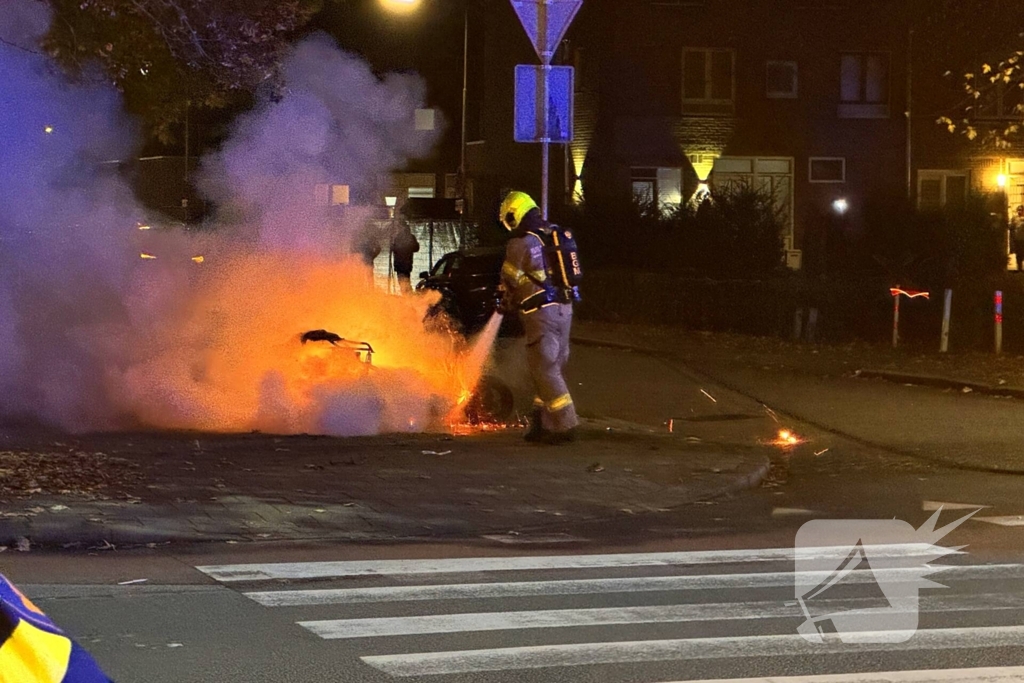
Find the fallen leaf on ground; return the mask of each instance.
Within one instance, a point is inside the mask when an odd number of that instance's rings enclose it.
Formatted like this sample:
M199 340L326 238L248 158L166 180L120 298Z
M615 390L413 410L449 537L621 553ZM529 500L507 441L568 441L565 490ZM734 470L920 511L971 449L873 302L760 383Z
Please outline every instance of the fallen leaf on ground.
M20 552L30 552L31 548L31 544L30 540L22 536L17 542L16 549Z

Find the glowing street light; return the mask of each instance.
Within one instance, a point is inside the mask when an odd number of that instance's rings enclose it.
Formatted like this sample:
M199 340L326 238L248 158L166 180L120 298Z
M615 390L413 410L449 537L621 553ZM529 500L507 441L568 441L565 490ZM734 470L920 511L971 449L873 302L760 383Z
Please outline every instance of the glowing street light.
M381 5L387 10L399 14L406 14L414 12L419 8L422 0L380 0Z
M1000 188L1005 188L1007 183L1007 175L1000 173L997 177L997 186Z
M839 198L833 201L832 206L833 210L838 214L843 215L848 211L849 207L848 201L844 198Z

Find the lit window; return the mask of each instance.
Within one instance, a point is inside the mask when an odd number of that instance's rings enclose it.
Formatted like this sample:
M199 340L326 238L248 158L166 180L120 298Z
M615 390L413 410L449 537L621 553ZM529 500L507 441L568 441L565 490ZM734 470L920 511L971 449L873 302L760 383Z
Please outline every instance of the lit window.
M889 118L889 55L878 53L846 53L841 55L840 66L840 96L839 117L844 118Z
M938 210L947 206L962 206L966 198L968 187L968 172L963 170L923 170L918 172L918 208L925 211Z
M798 95L797 63L789 61L768 61L766 67L766 97L774 99L795 99Z
M348 205L350 202L350 189L349 185L343 185L337 184L331 186L331 205Z
M682 170L678 168L634 168L632 172L632 191L634 199L641 204L655 204L665 211L671 211L677 208L682 202Z
M435 198L435 187L410 187L408 190L408 197L411 199L415 198L430 199Z
M696 49L686 48L683 52L683 101L684 111L714 112L718 110L731 111L735 93L735 52L727 49Z
M811 157L809 161L809 182L814 183L843 183L846 179L845 158Z
M415 130L420 131L430 131L435 130L435 125L436 113L434 109L427 108L429 109L417 109L415 112Z

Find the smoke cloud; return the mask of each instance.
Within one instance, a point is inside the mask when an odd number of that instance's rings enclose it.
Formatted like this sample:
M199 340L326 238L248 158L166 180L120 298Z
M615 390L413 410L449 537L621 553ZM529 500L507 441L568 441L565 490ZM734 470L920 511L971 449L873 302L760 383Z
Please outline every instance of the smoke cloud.
M136 126L124 115L119 94L111 87L68 82L34 46L50 21L45 6L34 0L12 0L0 20L0 71L6 80L0 94L0 418L29 418L75 431L138 427L349 435L433 428L455 413L479 376L481 361L454 336L423 325L430 298L392 295L373 285L370 271L352 250L372 223L369 212L352 206L339 215L312 201L317 184L338 183L361 189L432 148L435 134L414 129L415 110L423 105L425 89L419 78L397 74L379 80L363 62L339 50L327 36L316 36L295 47L284 66L284 90L238 120L236 131L219 151L201 162L201 189L220 208L209 228L189 234L180 229L138 230L151 219L107 160L131 158L139 146ZM372 360L345 345L300 344L301 332L322 328L373 345Z

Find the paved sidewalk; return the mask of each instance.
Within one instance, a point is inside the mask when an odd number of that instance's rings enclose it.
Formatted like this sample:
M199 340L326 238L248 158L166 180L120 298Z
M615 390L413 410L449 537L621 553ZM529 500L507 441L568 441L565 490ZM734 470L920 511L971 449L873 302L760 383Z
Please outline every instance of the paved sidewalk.
M65 479L33 481L30 489L0 491L0 543L9 553L21 548L104 548L186 541L337 540L361 541L491 536L496 541L525 542L549 537L570 539L578 525L664 514L679 506L758 485L768 472L768 446L716 446L696 438L605 420L587 420L579 442L561 447L525 446L519 429L469 436L411 435L340 439L313 436L118 434L55 439L49 434L0 430L0 455L12 462L30 452L59 472L78 471L85 490L60 492Z
M1024 475L1024 405L1013 398L1024 398L1024 357L969 354L920 353L867 344L813 345L731 334L694 332L677 328L583 322L575 327L576 345L621 345L648 352L639 354L694 371L705 378L814 428L853 439L863 444L897 454L965 470Z

